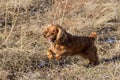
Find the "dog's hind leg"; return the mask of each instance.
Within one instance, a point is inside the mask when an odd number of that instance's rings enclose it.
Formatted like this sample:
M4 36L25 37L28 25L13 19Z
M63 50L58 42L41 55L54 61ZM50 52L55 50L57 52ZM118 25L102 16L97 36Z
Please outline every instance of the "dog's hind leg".
M53 51L50 49L47 50L47 55L49 59L49 60L53 59Z
M89 64L96 65L100 64L99 63L98 58L98 56L94 53L91 54L94 56L88 57L89 61Z
M82 57L89 60L89 64L86 66L94 66L99 64L98 56L97 55L96 50L95 52L93 51L89 51L89 50L85 52L82 54Z

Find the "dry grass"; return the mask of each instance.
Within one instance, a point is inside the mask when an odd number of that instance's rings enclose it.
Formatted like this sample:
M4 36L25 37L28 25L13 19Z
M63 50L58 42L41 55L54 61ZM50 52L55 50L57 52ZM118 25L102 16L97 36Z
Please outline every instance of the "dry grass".
M0 3L0 12L1 10L0 17L0 80L119 80L120 78L120 4L120 0L90 0L92 1L86 0L1 0ZM56 23L60 24L70 33L74 35L88 35L93 31L97 31L98 36L96 41L97 43L96 44L98 48L98 53L100 60L101 63L97 66L89 68L87 68L83 66L88 61L78 56L70 57L66 59L59 62L52 60L54 61L49 61L46 57L46 49L47 49L49 45L42 35L43 27L51 23ZM111 42L107 41L109 37L114 37L115 42Z

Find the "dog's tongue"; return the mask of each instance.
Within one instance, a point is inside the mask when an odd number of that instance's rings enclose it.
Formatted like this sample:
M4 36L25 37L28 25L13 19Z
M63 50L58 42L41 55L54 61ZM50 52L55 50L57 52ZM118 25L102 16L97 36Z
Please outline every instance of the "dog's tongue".
M52 39L48 39L49 42L52 42Z

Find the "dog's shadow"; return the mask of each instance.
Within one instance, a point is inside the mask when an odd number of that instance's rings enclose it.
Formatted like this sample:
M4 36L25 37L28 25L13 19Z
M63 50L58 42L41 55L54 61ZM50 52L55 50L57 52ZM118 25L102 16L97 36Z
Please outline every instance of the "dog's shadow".
M109 63L113 62L120 61L120 55L116 55L118 56L114 56L111 58L105 59L101 59L100 61L100 65L102 63Z
M38 62L38 66L36 67L43 68L51 68L56 66L63 67L64 67L68 65L77 64L75 63L79 62L80 59L76 58L72 59L70 58L66 58L68 59L59 60L61 61L51 60L45 59L41 61ZM98 65L102 64L108 64L112 62L120 61L120 55L116 56L115 56L111 58L103 59L100 60L99 64L94 66L90 66L88 67L88 64L87 67L85 65L86 68L92 67L98 66ZM83 64L83 66L84 66L84 65Z
M69 57L65 59L62 59L59 61L53 59L53 60L46 59L40 60L42 61L37 62L37 67L40 68L48 68L59 67L57 66L61 67L64 67L70 65L72 65L74 62L74 64L78 62L80 60L77 58L72 59Z
M120 55L116 55L118 56L114 56L111 58L103 59L105 58L100 59L99 63L96 65L90 65L88 64L84 66L87 68L94 67L99 65L102 64L108 64L112 62L120 61Z

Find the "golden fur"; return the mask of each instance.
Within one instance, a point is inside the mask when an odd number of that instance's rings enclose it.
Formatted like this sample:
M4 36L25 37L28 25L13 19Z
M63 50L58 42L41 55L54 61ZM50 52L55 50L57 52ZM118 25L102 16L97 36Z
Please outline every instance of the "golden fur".
M51 48L48 49L47 54L49 59L51 60L54 56L55 54L55 58L58 60L60 60L62 56L69 56L76 55L80 55L85 58L88 59L89 59L89 63L92 64L96 64L98 63L97 50L96 45L95 47L94 43L96 36L96 32L91 33L91 35L87 37L83 36L73 36L65 31L65 29L63 29L60 25L56 25L52 24L48 26L43 33L44 37L52 44Z

